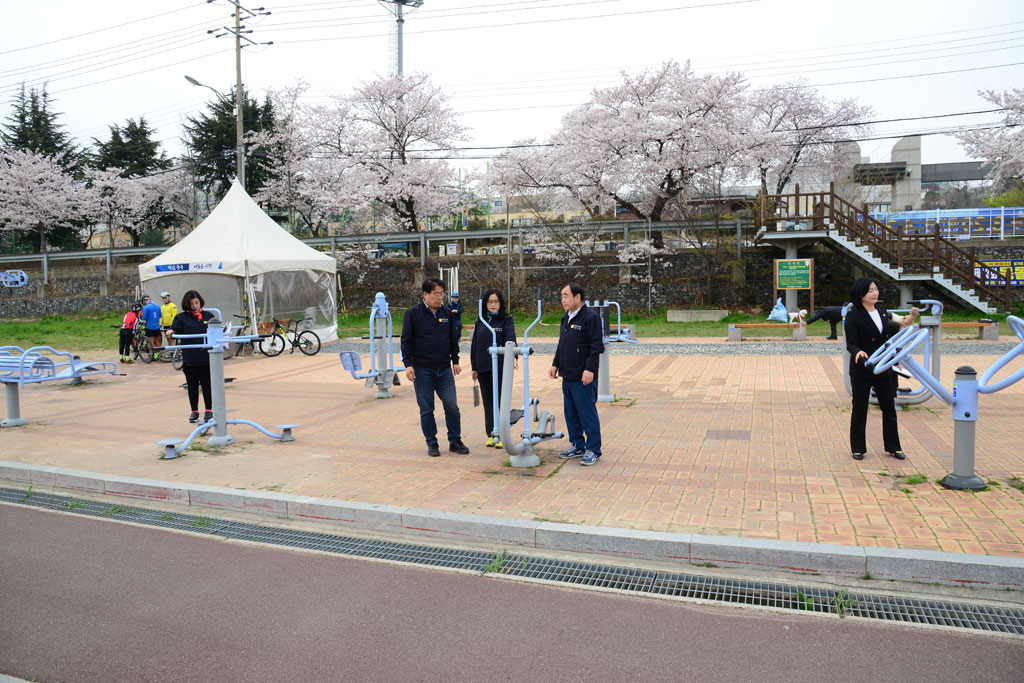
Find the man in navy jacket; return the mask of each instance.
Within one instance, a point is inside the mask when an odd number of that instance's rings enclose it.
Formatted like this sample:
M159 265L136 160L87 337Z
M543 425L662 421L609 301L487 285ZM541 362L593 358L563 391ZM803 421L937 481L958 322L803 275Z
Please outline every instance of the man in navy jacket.
M581 285L572 281L561 290L561 303L566 312L561 322L559 341L549 373L550 378L562 376L564 415L570 443L567 450L559 454L560 458L567 459L581 457L581 466L594 465L602 455L599 418L596 406L597 398L597 379L600 354L604 352L603 333L600 316L583 303L584 291Z
M429 456L436 457L440 455L437 437L437 427L434 415L434 394L440 398L444 409L450 451L461 454L470 453L461 439L461 418L457 400L454 376L462 372L459 363L459 334L454 320L444 302L445 283L437 278L429 278L422 285L423 301L405 311L401 339L401 353L407 378L413 382L420 413L421 428L427 444Z

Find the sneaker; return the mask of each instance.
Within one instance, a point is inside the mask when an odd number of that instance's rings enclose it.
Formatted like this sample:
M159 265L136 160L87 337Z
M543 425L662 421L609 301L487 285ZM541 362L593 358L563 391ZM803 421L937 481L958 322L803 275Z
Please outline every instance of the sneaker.
M467 448L461 440L459 440L454 442L450 442L449 450L456 453L461 454L467 454L471 451Z
M428 444L427 455L431 457L439 457L440 455L438 444L434 443L435 444Z
M211 410L206 410L204 413L203 420L204 422L208 422L212 420L213 418L213 414Z
M581 457L585 454L585 450L574 445L575 444L570 444L570 447L566 450L560 453L559 453L558 457L562 459L570 459L574 458Z
M196 411L192 411L190 414L189 418L189 422L194 424L198 422L199 418L199 413Z
M495 447L495 439L492 437L488 437L487 441L486 442L486 447Z
M580 464L584 466L588 466L593 465L597 463L601 456L589 450L586 450L583 456Z
M499 449L502 448L503 448L503 443L499 440L498 439L495 443L494 447Z

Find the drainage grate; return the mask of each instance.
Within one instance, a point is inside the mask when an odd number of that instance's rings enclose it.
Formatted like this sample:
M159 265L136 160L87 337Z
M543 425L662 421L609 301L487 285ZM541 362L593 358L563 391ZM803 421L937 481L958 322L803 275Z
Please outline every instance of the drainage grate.
M278 528L106 503L25 490L0 488L0 502L10 502L98 517L106 517L159 527L183 530L255 542L415 564L504 574L566 584L601 587L641 593L862 617L883 620L954 627L1024 636L1024 610L916 599L778 584L620 567L513 554L472 551Z

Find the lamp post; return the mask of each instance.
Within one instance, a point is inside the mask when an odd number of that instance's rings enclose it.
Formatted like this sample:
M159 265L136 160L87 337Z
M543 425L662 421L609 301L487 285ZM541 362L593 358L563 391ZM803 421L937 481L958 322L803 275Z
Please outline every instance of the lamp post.
M242 96L240 88L237 88L234 107L236 118L236 175L241 185L245 189L245 163L242 109ZM232 107L232 103L228 100L217 90L211 86L207 85L188 75L184 75L185 79L193 85L209 88L226 108Z

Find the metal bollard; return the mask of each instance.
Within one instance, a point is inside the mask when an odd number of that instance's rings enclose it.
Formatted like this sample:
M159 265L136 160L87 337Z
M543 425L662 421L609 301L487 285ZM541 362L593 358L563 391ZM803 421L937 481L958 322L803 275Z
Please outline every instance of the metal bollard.
M969 366L962 366L956 369L953 389L954 449L954 471L941 480L940 484L949 489L978 491L986 489L986 483L974 473L976 427L979 389L976 370Z

